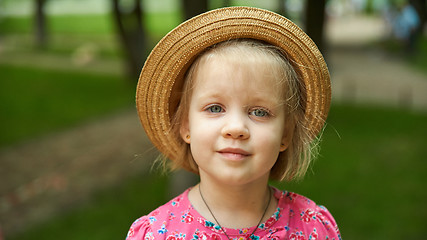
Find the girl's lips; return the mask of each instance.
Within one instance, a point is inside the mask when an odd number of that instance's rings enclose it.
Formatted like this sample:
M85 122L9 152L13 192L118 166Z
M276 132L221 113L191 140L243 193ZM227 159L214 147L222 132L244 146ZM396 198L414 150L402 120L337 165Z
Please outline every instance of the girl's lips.
M236 161L241 160L251 155L250 153L242 149L238 148L226 148L218 151L219 155L220 154L227 159Z

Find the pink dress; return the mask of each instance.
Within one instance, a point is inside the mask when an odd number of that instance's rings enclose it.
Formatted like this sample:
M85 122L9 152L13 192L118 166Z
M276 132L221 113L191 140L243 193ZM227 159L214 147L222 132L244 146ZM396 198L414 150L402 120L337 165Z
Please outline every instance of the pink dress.
M255 226L251 228L237 229L224 228L227 234L230 238L238 240L242 239L272 239L309 240L323 239L334 240L341 239L340 233L333 217L325 207L319 206L309 199L303 196L290 192L274 189L274 195L278 201L278 206L276 212L267 220L259 225L258 228L252 236L248 236L254 231ZM227 240L227 238L218 225L205 219L192 206L188 198L189 189L169 202L153 211L149 214L138 219L131 226L126 239L129 240L156 239L177 240L203 240L208 239L223 240Z

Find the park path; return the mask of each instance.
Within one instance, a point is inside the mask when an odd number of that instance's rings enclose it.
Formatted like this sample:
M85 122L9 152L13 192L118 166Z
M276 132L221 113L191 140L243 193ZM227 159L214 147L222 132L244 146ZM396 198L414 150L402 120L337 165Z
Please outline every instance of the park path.
M93 192L119 184L128 177L140 173L147 168L149 161L143 161L148 158L153 159L158 154L145 136L136 114L136 110L132 108L120 111L100 119L94 119L79 126L60 132L51 134L0 150L0 226L6 234L22 230L26 227L45 220L90 198Z
M400 58L384 52L374 46L373 42L383 38L387 34L383 23L381 19L369 17L357 18L351 17L330 20L328 28L328 37L331 48L326 57L329 63L332 79L333 101L338 102L343 101L374 104L385 106L405 108L417 111L427 111L427 75L409 66Z
M149 165L147 159L153 159L157 154L145 136L134 108L123 110L97 120L93 120L67 130L27 141L18 145L0 149L0 226L6 234L18 231L24 226L42 221L56 214L62 209L66 209L88 198L94 190L118 184L128 176L139 173ZM408 108L417 111L427 111L427 77L406 65L400 60L389 56L369 46L369 42L383 36L382 23L378 19L349 17L341 20L331 19L328 28L328 39L331 44L326 56L332 76L333 102L347 101Z

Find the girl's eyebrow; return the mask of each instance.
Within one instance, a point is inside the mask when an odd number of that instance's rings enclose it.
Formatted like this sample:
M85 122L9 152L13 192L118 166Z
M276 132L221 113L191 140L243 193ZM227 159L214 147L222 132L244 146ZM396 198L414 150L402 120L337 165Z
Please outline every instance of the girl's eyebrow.
M257 94L251 97L254 102L259 102L263 104L274 105L280 105L281 99L276 99L276 98L272 96L266 97L262 95L261 96Z
M205 99L215 99L224 98L224 95L226 94L221 94L217 92L212 92L208 91L204 93L198 98Z
M205 92L207 93L200 94L197 98L198 104L200 104L205 105L209 103L209 104L214 103L218 103L224 100L224 95L219 93L209 92Z

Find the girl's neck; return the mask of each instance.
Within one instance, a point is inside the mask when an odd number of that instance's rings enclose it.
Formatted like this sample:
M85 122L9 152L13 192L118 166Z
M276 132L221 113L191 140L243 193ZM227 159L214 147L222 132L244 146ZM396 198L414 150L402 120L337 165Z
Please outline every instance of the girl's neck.
M232 186L234 185L219 184L213 181L203 180L189 192L189 197L190 201L198 212L209 221L216 222L212 214L214 214L220 225L227 228L246 228L256 226L260 220L261 216L266 212L262 220L263 222L270 217L274 212L277 205L277 201L272 195L271 199L269 194L273 194L268 187L268 178L266 181L244 185Z
M236 210L245 208L254 210L254 209L261 209L265 202L267 198L268 187L267 182L263 184L261 183L244 185L232 186L234 185L217 184L213 182L207 181L202 180L199 185L206 199L210 205L219 205L215 207L224 208L228 208Z

